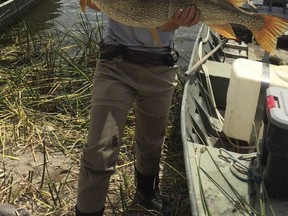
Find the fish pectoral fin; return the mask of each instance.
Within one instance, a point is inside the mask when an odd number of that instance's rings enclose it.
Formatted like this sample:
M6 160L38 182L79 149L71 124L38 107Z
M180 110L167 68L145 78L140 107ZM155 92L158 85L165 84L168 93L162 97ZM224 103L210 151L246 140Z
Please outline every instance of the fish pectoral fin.
M150 32L154 41L157 46L161 47L161 42L156 28L149 28L149 32Z
M216 25L210 25L209 23L209 26L210 28L224 37L230 39L237 39L237 38L230 24Z
M80 6L83 13L85 13L86 10L87 0L80 0Z

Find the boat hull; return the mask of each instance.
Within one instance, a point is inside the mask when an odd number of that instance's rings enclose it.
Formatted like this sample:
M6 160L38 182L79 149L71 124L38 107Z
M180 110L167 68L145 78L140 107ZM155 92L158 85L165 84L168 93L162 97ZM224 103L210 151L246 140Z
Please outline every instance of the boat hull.
M0 31L3 31L16 22L21 20L23 19L23 15L29 11L32 7L34 7L37 2L40 2L40 0L7 0L5 1L1 0L0 3Z

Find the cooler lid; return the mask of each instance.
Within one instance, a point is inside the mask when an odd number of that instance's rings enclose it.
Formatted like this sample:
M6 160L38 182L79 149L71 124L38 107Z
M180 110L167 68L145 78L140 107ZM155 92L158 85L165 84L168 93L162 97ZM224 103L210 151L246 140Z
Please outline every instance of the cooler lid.
M288 89L279 87L268 87L266 91L266 109L268 118L271 123L276 126L283 129L287 129L288 131Z

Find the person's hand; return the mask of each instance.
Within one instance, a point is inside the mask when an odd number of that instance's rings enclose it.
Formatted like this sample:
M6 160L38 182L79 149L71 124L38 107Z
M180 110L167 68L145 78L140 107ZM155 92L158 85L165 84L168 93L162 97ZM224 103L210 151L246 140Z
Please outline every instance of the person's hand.
M183 10L184 9L180 9L174 14L173 18L173 22L180 26L183 26L190 27L198 23L200 19L200 12L195 5L190 5L192 6L189 6Z

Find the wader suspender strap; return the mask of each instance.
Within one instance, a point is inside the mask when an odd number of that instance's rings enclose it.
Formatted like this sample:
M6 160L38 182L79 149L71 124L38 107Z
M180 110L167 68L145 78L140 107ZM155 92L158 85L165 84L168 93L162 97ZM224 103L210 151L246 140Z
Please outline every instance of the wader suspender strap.
M259 134L260 129L264 114L265 114L265 106L266 94L266 90L269 86L270 71L269 60L269 55L266 51L262 60L263 61L262 70L262 77L260 89L256 111L254 119L254 126L252 129L250 140L250 144L253 145L255 145L257 140L257 137Z

